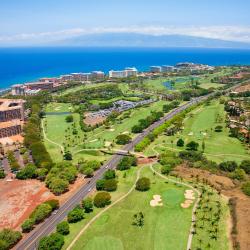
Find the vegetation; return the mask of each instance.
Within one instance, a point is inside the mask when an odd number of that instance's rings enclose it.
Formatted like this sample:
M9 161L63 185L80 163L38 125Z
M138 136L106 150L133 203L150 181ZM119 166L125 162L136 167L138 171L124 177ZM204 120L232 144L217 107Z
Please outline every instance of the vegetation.
M120 145L124 145L129 143L131 141L131 137L130 136L125 134L120 134L122 135L118 135L116 138L116 143Z
M57 225L56 229L57 233L61 234L62 235L68 235L70 233L69 226L68 222L67 221L63 221Z
M24 221L22 225L21 224L22 232L26 233L31 231L34 227L35 225L40 223L50 216L53 210L57 209L59 206L59 201L57 200L49 200L37 206L34 210L30 215L28 219Z
M60 195L68 190L69 183L70 184L74 183L75 180L78 172L76 167L70 164L71 163L61 162L63 163L58 163L53 166L50 171L46 178L45 182L47 187L56 195Z
M250 182L249 181L245 183L242 185L242 190L246 195L250 196Z
M19 179L23 180L28 179L36 178L37 176L37 169L35 165L33 164L27 164L26 166L17 173L16 178Z
M70 223L75 223L82 220L83 218L84 220L84 211L78 206L75 207L75 208L68 213L67 220Z
M85 213L89 213L93 211L93 200L89 197L85 199L82 201L82 206L85 212Z
M13 151L9 151L7 155L7 158L10 165L11 170L14 171L18 171L20 168L20 166L16 159Z
M150 189L150 179L145 177L143 177L139 179L136 183L136 190L141 191L146 191Z
M5 173L3 169L0 169L0 179L4 179L6 175L5 174Z
M126 170L132 167L132 166L136 166L137 164L137 160L135 156L126 156L122 158L117 167L118 170Z
M40 241L39 243L38 250L58 250L62 249L62 248L64 244L64 238L62 234L55 232L57 233L52 233L51 235L43 237Z
M15 246L18 242L19 241L21 240L22 236L20 232L11 230L12 229L4 229L0 231L0 249L3 250L8 250Z
M94 200L94 204L97 208L101 208L107 206L105 205L109 205L111 202L111 197L109 193L104 191L100 192L99 192L95 195Z

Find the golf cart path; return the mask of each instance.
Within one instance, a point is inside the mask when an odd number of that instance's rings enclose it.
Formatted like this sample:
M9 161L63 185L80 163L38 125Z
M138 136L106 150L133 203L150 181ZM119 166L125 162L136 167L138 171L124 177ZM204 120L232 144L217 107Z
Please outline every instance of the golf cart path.
M53 144L59 147L60 147L61 151L64 152L64 150L63 146L53 141L48 138L45 132L44 125L44 119L42 119L41 124L42 129L43 133L44 139Z

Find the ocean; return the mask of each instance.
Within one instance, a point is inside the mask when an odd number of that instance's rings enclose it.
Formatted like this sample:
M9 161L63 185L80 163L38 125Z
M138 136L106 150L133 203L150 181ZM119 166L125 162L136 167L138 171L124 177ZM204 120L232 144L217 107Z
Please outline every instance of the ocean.
M214 49L192 48L0 48L0 89L8 88L13 84L36 80L41 77L49 77L76 72L87 72L95 70L101 70L107 73L110 69L119 70L128 67L136 67L140 70L148 70L150 65L174 65L179 62L187 61L190 62L207 64L216 66L223 65L250 65L250 50L232 49Z

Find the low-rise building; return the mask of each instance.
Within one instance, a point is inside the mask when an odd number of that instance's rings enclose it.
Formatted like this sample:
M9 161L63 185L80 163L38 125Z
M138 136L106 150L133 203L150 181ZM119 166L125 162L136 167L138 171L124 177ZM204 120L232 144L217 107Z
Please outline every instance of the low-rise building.
M91 74L91 78L98 80L103 80L105 77L105 73L101 71L92 71Z
M127 74L126 73L124 70L118 71L111 70L110 72L109 70L109 78L125 78Z

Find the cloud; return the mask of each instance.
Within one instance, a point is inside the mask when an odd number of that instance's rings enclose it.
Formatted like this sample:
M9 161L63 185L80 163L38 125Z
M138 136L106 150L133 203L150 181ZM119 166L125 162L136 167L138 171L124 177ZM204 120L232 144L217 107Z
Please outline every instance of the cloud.
M187 26L183 27L179 26L136 26L124 27L103 27L87 28L77 28L71 29L52 32L32 33L22 34L18 34L10 36L0 36L0 43L26 43L30 44L35 43L52 42L59 41L64 39L78 36L83 35L95 34L110 33L125 33L148 34L157 36L162 35L184 35L218 39L230 41L234 41L245 42L250 43L250 26Z

